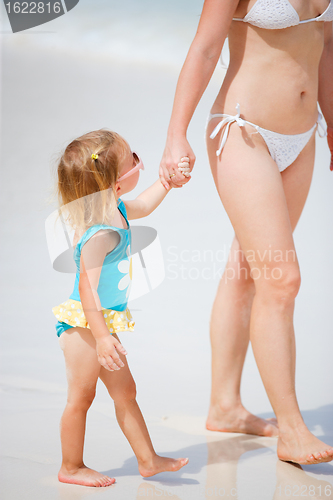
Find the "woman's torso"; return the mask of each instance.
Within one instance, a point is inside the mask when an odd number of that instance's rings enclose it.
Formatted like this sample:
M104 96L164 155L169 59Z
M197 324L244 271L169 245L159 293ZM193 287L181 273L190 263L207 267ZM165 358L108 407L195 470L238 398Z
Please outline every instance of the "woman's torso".
M244 22L233 21L229 31L230 64L221 88L212 109L213 113L223 113L236 114L235 105L239 101L242 116L264 128L287 134L301 133L310 129L317 119L318 69L324 43L324 22L311 22L283 29L263 29ZM298 13L300 20L314 18L321 14L329 5L329 0L290 0L290 3ZM255 0L241 0L233 17L244 18L256 2Z

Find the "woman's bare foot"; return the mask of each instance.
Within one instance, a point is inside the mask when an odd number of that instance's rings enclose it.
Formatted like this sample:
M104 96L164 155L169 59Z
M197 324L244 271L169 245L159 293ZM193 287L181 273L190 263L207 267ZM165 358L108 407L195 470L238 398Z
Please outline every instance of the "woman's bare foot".
M211 406L206 423L207 430L225 432L243 433L271 437L278 436L279 433L276 419L268 419L266 420L256 416L247 411L242 405L237 406L237 407L224 410L217 406Z
M297 430L290 430L282 432L279 437L277 451L278 456L280 460L287 461L303 465L315 464L323 462L328 462L333 460L333 448L315 437L307 428L302 426L302 428L297 428Z
M115 478L111 478L87 467L83 465L75 470L70 471L63 466L61 468L58 474L58 478L60 482L87 486L98 487L102 487L109 486L115 483Z
M140 474L144 477L149 477L161 472L170 471L174 472L179 470L189 462L189 458L184 458L174 459L165 457L161 457L157 455L148 463L139 464L139 470Z

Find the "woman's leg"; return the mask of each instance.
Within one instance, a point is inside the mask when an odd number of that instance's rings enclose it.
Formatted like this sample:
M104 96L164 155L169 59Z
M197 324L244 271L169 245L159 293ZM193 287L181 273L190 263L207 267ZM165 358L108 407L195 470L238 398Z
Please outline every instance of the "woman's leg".
M209 154L214 178L220 197L227 212L252 271L256 292L253 300L250 324L250 335L254 353L262 379L279 423L280 433L278 452L280 458L297 462L329 461L333 456L333 450L313 436L306 427L300 414L295 393L295 346L293 326L294 301L300 285L300 274L292 234L292 230L282 177L270 156L262 139L257 136L248 137L246 129L242 131L236 126L232 126L221 159L214 158L218 138L209 145ZM307 147L307 154L313 155L314 142L313 138Z
M246 410L241 402L240 393L241 376L249 341L249 331L251 311L255 290L254 282L250 275L251 270L240 247L237 237L235 235L230 251L228 261L218 287L212 310L210 322L210 334L212 354L212 382L210 406L206 426L208 430L230 432L239 432L258 435L273 436L278 435L278 429L273 418L271 421L257 417Z
M240 397L240 382L245 357L249 341L249 330L251 311L255 290L254 282L250 275L250 268L245 258L236 235L235 236L230 251L228 262L219 284L211 315L210 332L212 351L212 383L211 402L207 422L207 429L219 431L239 432L270 436L279 434L277 428L272 423L251 414L243 407ZM295 162L281 173L291 226L294 231L303 210L310 186L313 172L314 160L314 150L311 143L304 149ZM214 154L212 168L216 170L216 158ZM209 147L211 139L207 139Z
M126 357L119 353L119 355L125 366L118 371L110 372L102 367L99 375L106 387L110 395L114 401L117 420L122 430L129 442L135 454L138 461L139 471L142 476L148 477L164 471L177 471L188 463L188 458L183 458L175 459L159 456L155 453L144 419L136 400L136 386L127 362ZM114 334L117 339L118 337Z
M236 235L235 235L230 251L228 261L220 281L212 309L210 321L210 334L212 354L212 382L210 406L206 426L209 430L229 432L239 432L258 435L273 436L278 435L278 429L276 425L276 419L264 419L257 417L246 410L242 404L240 394L241 377L245 358L249 342L249 328L252 304L255 292L254 282L251 276L251 270L242 250ZM207 134L207 146L210 153L210 161L216 187L217 159L212 141L209 137L210 131L210 125Z
M87 486L108 486L114 483L115 479L101 474L85 466L83 460L83 453L86 418L87 412L94 398L96 385L101 367L97 359L94 337L89 329L77 327L62 333L59 339L65 358L68 386L67 404L62 417L61 422L62 465L58 475L59 481L68 483L79 484Z

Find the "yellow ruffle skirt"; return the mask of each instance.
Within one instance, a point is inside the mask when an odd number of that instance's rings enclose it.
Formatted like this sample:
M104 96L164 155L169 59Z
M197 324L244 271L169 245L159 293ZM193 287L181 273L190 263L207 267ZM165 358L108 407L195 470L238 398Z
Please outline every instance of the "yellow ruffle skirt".
M90 328L84 313L81 302L76 300L68 299L67 301L51 309L58 321L65 323L74 327L77 326L86 328ZM134 331L135 322L132 320L132 316L129 309L127 308L123 311L118 311L110 309L102 309L105 322L111 334L112 333L117 333L123 331Z

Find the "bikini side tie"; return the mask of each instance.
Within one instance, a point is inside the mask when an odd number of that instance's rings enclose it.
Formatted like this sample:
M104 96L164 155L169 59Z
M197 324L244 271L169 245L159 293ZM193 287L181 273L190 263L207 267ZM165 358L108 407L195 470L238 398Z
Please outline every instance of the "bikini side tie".
M215 128L210 136L211 140L212 138L213 140L223 127L227 124L221 140L219 148L216 152L216 156L220 155L225 144L228 136L229 129L231 124L235 122L241 127L243 127L244 126L246 122L241 118L240 117L240 106L238 102L236 106L237 113L238 114L234 116L228 115L222 120L221 120Z

